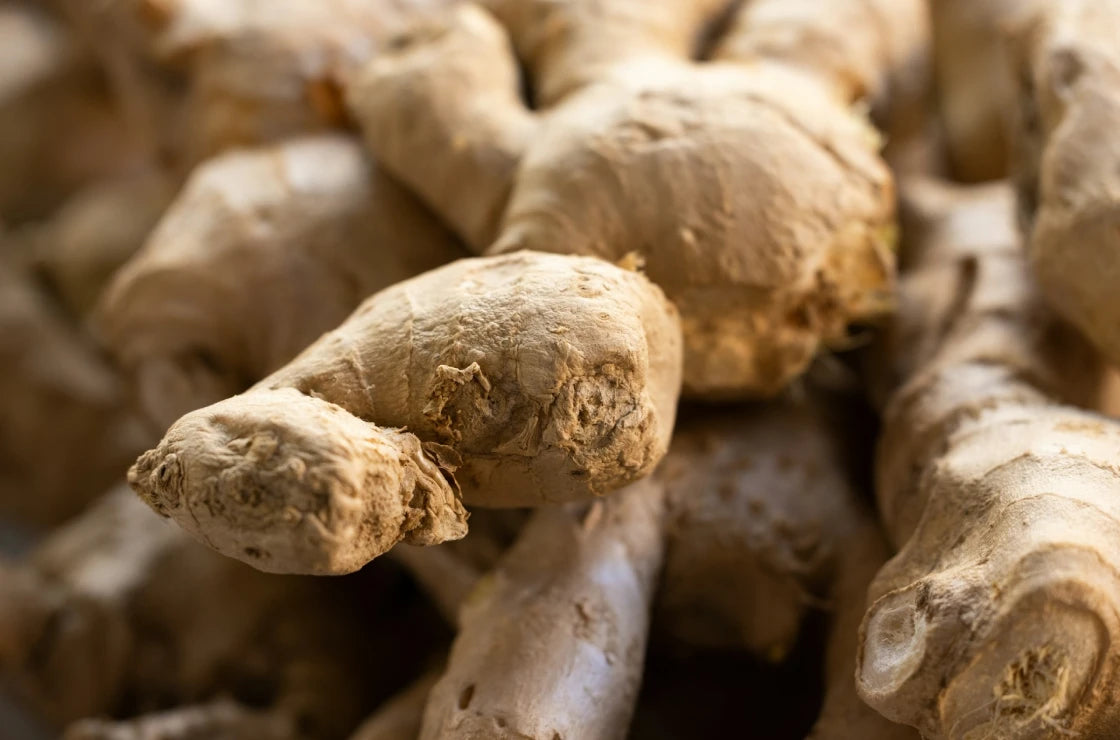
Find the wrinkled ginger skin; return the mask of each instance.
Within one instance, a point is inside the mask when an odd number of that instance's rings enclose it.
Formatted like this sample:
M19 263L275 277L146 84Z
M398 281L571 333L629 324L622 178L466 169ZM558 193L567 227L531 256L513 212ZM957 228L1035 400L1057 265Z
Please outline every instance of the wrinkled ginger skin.
M974 219L969 250L947 238L960 231L931 227L920 265L905 279L896 333L904 340L887 344L889 361L910 369L886 406L876 473L880 511L898 553L878 574L870 589L872 605L864 619L857 677L861 696L887 717L915 726L930 739L1112 737L1120 731L1120 710L1113 699L1120 688L1120 558L1115 545L1120 533L1120 478L1113 463L1120 439L1116 423L1063 403L1063 399L1083 399L1097 388L1099 364L1079 337L1047 311L1035 293L1009 225L1013 218L1007 195L993 198L989 189L963 190L926 211L931 218L952 221L958 208L978 209L977 198L989 198L998 222L986 244L978 237L979 219Z
M917 738L913 728L892 724L862 702L856 692L854 673L860 620L865 610L867 584L888 557L886 543L867 504L854 489L840 435L851 435L852 405L815 391L798 393L767 404L701 412L678 423L670 451L654 476L666 489L666 542L665 565L657 600L657 623L668 636L691 645L747 650L765 660L783 662L800 636L813 608L829 611L831 626L824 666L826 696L810 737L816 740Z
M405 190L378 170L355 141L343 135L327 134L293 139L274 146L233 152L209 161L195 171L138 254L117 274L98 307L96 326L117 363L135 383L144 412L163 429L181 415L241 391L287 361L322 334L342 321L365 297L389 285L464 255L458 245Z
M1046 298L1062 316L1079 328L1113 363L1120 361L1120 308L1113 293L1120 276L1120 144L1115 133L1120 129L1120 48L1115 41L1120 33L1120 2L1071 0L1059 3L1043 3L1015 21L1009 44L1018 101L1014 168L1023 222L1029 231L1028 252L1033 271Z
M811 76L787 63L691 63L688 50L717 4L684 2L647 4L582 1L491 3L509 34L494 17L474 5L462 4L403 38L356 75L348 90L349 103L377 160L406 182L476 250L494 255L523 249L595 256L612 261L637 252L649 276L681 310L685 341L685 392L708 398L773 395L804 369L822 344L842 340L849 323L877 317L888 306L892 274L893 186L871 127ZM531 112L519 96L514 48L526 62L539 106ZM432 169L413 166L422 155L435 163ZM461 182L480 184L463 198Z
M641 679L650 606L663 552L662 531L663 493L654 481L644 479L589 507L577 505L539 509L497 568L481 581L462 608L460 633L453 644L446 671L430 692L420 735L421 740L553 740L558 737L609 740L626 738Z
M337 573L355 570L401 541L431 545L466 534L466 504L514 506L581 500L603 495L649 473L667 449L680 381L680 330L676 310L644 276L595 259L526 253L459 261L384 290L367 300L347 321L244 394L189 414L174 424L158 447L142 456L129 473L130 483L148 503L220 552L269 571Z

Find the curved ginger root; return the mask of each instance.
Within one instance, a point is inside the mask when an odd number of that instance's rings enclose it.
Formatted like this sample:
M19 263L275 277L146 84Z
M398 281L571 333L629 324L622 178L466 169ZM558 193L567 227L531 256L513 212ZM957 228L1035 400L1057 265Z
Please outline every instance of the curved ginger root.
M886 721L858 698L853 677L860 619L866 608L866 586L888 555L884 539L868 507L855 492L842 452L840 426L828 416L824 395L814 393L808 398L788 398L760 407L739 407L716 413L701 413L678 424L670 451L654 476L665 486L667 499L665 568L658 597L657 625L671 636L692 645L746 649L770 661L782 661L800 635L810 610L823 607L833 612L825 668L825 701L811 735L816 740L915 738L913 729Z
M901 312L887 353L902 383L887 403L876 471L880 510L899 553L880 571L871 587L872 606L865 616L857 676L861 695L885 716L917 727L926 737L939 739L1113 737L1120 733L1120 707L1114 700L1120 685L1120 564L1120 481L1114 461L1120 445L1120 425L1063 403L1061 399L1090 400L1096 389L1098 364L1088 347L1044 309L1035 295L1013 235L1011 199L1006 192L957 190L925 184L903 188L933 222L925 231L917 269L903 282Z
M667 447L680 379L679 317L660 291L640 275L594 259L527 253L463 260L386 289L367 300L347 321L244 394L188 414L175 423L157 448L144 454L129 472L129 482L151 506L221 552L268 571L323 573L352 572L401 541L431 545L466 534L466 514L459 496L468 504L511 506L580 500L607 493L650 472Z
M1058 3L1027 3L1030 10L1015 18L1010 44L1019 111L1016 128L1016 157L1013 163L1023 221L1029 228L1028 252L1034 273L1046 298L1056 310L1088 336L1114 363L1120 360L1120 308L1113 294L1120 271L1120 148L1115 141L1120 122L1120 4L1115 0L1069 0Z
M547 507L537 512L495 570L483 579L462 607L460 632L453 644L447 669L429 693L420 739L475 738L553 740L558 737L603 740L626 737L641 678L651 602L662 555L663 494L657 484L644 479L591 506Z
M0 668L4 685L57 726L86 717L145 711L229 695L252 702L256 709L204 705L185 714L114 723L84 722L73 728L73 737L133 737L147 726L158 737L180 737L170 731L189 719L185 726L286 728L302 740L342 737L360 720L371 676L361 664L369 650L358 638L369 625L359 627L350 605L326 581L268 576L210 552L177 528L160 520L122 485L44 540L25 563L5 566L0 583Z
M368 294L463 255L458 247L409 194L375 168L357 143L341 135L330 134L291 140L273 147L230 153L199 166L139 253L118 273L99 306L96 325L119 365L135 381L144 411L163 429L185 413L241 391L287 361L324 332L340 323Z
M681 310L685 341L685 389L690 394L712 397L773 394L805 368L821 343L840 340L849 323L874 317L887 305L890 287L893 192L890 176L876 152L877 136L850 108L827 63L816 77L799 69L816 65L782 57L740 60L731 41L717 64L694 64L687 59L703 25L725 4L720 0L645 3L623 0L495 2L491 3L510 35L485 11L467 3L414 28L356 75L346 96L379 162L409 185L477 251L501 253L525 249L592 255L614 261L637 252L651 277ZM527 64L538 109L530 112L521 99L514 48ZM854 89L874 88L871 79Z

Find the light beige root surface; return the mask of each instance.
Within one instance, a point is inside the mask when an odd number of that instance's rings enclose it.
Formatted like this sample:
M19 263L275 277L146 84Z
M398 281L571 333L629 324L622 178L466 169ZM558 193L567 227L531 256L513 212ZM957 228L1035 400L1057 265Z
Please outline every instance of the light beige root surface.
M698 413L679 424L669 455L654 476L667 488L666 563L657 601L657 624L666 635L688 644L726 649L745 649L768 661L782 662L799 637L809 613L822 609L832 613L828 651L822 666L825 677L825 700L811 736L816 740L917 738L913 730L887 721L862 702L856 694L854 671L859 622L866 607L866 586L887 557L887 547L867 504L855 493L840 434L861 434L830 417L823 394L786 399L763 406L737 407L718 412Z
M388 36L400 29L409 18L447 5L451 0L220 0L110 0L94 3L83 0L64 0L70 17L95 49L132 124L150 147L186 167L232 147L274 142L294 135L337 128L346 122L339 89L350 70L379 52Z
M857 679L862 697L890 718L918 727L926 737L960 740L1115 737L1120 731L1120 706L1115 702L1120 664L1120 551L1120 479L1115 465L1120 429L1114 422L1063 403L1067 399L1089 402L1097 391L1098 363L1088 348L1041 304L1013 235L1011 199L997 189L960 190L928 183L905 188L930 223L921 240L917 265L903 282L901 310L884 353L900 382L886 406L876 474L881 513L899 553L880 571L871 588L873 603L864 620Z
M1120 46L1120 1L1072 0L1059 3L1027 4L1033 11L1014 16L1009 46L1018 103L1014 167L1022 221L1028 232L1028 251L1033 271L1048 301L1114 362L1120 361L1120 307L1114 290L1120 279L1120 137Z
M135 455L152 441L152 435L129 409L127 393L121 378L75 325L26 271L0 257L0 432L0 509L4 515L28 524L50 525L76 513L121 475ZM0 252L9 246L0 239Z
M454 241L413 198L371 163L359 145L345 135L328 134L294 139L271 147L233 152L206 162L194 172L139 253L118 273L99 306L96 324L100 335L138 391L144 411L163 429L184 413L237 393L276 369L325 332L340 323L368 294L463 255Z
M645 479L598 503L539 509L497 568L477 586L462 608L460 633L454 642L446 671L430 692L420 735L421 739L562 739L601 740L626 737L642 674L650 605L662 556L663 493L656 483Z
M277 727L305 740L340 738L356 724L364 707L362 652L357 636L378 622L365 620L359 628L357 618L324 581L264 575L199 546L177 527L158 518L122 485L44 540L26 562L4 565L0 585L0 674L4 686L58 727L81 718L160 710L228 695L253 701L260 712L234 708L226 702L114 723L79 723L74 738L186 738L250 727L274 729L257 737L287 737Z
M668 447L680 381L680 330L677 313L661 292L640 274L595 259L524 252L510 255L462 260L383 290L366 301L347 321L244 394L188 414L174 424L158 447L141 456L128 475L133 488L153 507L220 552L270 571L333 573L354 571L397 543L434 544L466 534L466 504L519 506L582 500L606 494L649 473Z
M348 87L347 99L377 160L423 197L477 252L502 253L523 249L591 255L615 261L633 252L683 314L686 392L705 397L771 396L804 370L822 343L842 342L849 324L876 318L888 307L892 276L893 184L877 152L878 135L852 108L852 97L886 91L892 66L908 55L891 44L912 36L905 10L919 3L848 4L845 28L870 26L872 58L833 34L820 42L821 57L797 55L774 40L786 32L744 22L717 50L714 63L693 62L699 34L725 4L720 0L645 3L632 0L578 0L568 3L491 1L493 15L469 3L415 26L367 65ZM518 58L524 63L534 98L532 111L521 98ZM788 23L812 38L823 31L804 13Z

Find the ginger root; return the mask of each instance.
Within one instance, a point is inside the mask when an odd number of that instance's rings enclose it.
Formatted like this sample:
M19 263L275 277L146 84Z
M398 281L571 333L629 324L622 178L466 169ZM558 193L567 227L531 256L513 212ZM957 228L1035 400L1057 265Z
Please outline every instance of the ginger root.
M286 362L325 331L339 324L368 294L463 255L460 249L412 197L374 167L357 143L342 135L329 134L294 139L271 147L229 153L205 163L195 171L138 254L117 275L100 304L95 322L101 337L137 389L143 410L163 429L181 415L241 391Z
M67 737L96 738L145 737L180 738L217 736L218 728L286 728L299 740L341 738L358 723L377 679L372 655L391 660L394 649L362 639L365 630L379 629L380 617L360 619L346 593L325 580L264 575L200 546L178 528L162 521L122 485L45 539L25 562L6 565L0 583L0 675L3 685L53 724L62 725L87 717L155 714L125 721L79 721ZM162 714L165 707L197 704L196 708ZM222 696L237 698L237 706L217 699Z
M727 38L714 64L690 61L699 34L724 4L721 0L643 3L630 0L492 1L495 16L467 3L414 26L353 78L346 97L378 161L416 191L474 250L494 255L523 249L592 255L616 262L633 252L683 314L686 393L710 397L774 394L804 370L822 343L841 342L850 323L872 319L888 307L892 273L893 191L890 175L876 152L879 138L833 86L833 63L784 58L738 59L735 40ZM878 90L893 52L866 62L844 59L868 71L858 90ZM521 98L516 53L524 61L535 98L532 112ZM851 14L887 40L893 27L865 9ZM735 33L748 38L754 31L749 23Z
M462 260L383 290L366 301L348 320L245 393L183 416L129 471L129 481L145 501L215 549L267 571L341 574L355 570L398 543L434 544L466 534L466 504L517 506L583 500L608 493L649 473L667 449L680 382L680 328L676 310L644 276L594 259L526 253Z
M137 130L146 133L149 145L186 167L233 147L272 143L296 135L335 129L346 122L339 91L349 72L378 52L388 36L399 30L411 16L444 6L451 0L269 0L266 4L252 0L111 0L94 4L81 0L64 0L70 16L99 56Z
M1033 271L1045 296L1055 309L1083 332L1114 363L1120 360L1120 311L1115 306L1114 287L1120 274L1120 147L1116 138L1120 120L1120 4L1113 0L1070 0L1058 3L1027 3L1027 10L1013 17L1009 45L1018 104L1013 168L1018 190L1021 218L1028 231L1028 252Z
M420 740L475 738L551 740L558 738L625 739L641 678L650 607L663 552L662 535L663 493L657 484L645 479L604 500L587 505L541 508L532 518L494 572L487 575L463 605L460 632L452 646L448 668L429 693Z
M1034 290L1015 239L1010 194L991 187L974 190L920 182L904 184L904 192L927 222L915 267L901 285L901 311L883 350L891 370L883 375L902 383L889 392L876 468L879 509L898 553L877 575L871 587L872 605L864 619L857 677L860 694L886 717L915 726L930 739L1112 737L1120 731L1120 708L1113 699L1120 688L1120 558L1117 553L1120 481L1113 461L1120 442L1120 428L1113 421L1068 405L1068 401L1091 402L1097 387L1099 362L1079 337L1047 311Z
M855 491L841 436L849 433L855 418L850 400L813 392L798 398L788 397L763 406L730 408L719 412L698 412L679 423L669 454L654 476L665 485L667 499L665 568L657 600L656 629L686 644L727 649L745 649L773 663L783 661L800 636L811 611L823 609L832 613L828 648L822 668L826 676L824 703L810 736L816 740L916 738L913 730L887 721L859 700L853 677L860 619L866 608L866 587L889 553L869 507Z

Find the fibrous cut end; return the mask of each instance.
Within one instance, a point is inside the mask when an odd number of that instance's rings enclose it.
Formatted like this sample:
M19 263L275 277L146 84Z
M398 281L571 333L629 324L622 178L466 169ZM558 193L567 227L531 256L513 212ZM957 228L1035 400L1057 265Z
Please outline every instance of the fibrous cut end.
M144 454L129 471L129 482L147 503L220 552L267 571L330 574L352 572L401 541L428 544L465 536L467 514L441 468L426 456L414 435L365 423L338 406L288 389L248 393L188 414L175 424L158 447Z

